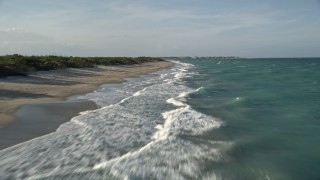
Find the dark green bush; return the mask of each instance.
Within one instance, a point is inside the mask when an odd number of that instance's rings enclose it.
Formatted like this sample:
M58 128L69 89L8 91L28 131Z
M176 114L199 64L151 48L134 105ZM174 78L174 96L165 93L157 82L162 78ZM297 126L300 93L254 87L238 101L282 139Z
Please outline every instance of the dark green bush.
M93 67L97 65L106 65L104 66L113 65L126 65L157 61L164 61L160 58L144 57L139 57L135 58L131 57L77 57L69 56L71 57L57 56L24 56L15 54L13 55L0 56L0 76L22 75L26 75L30 72L42 70L47 70L62 69L70 67L75 68Z

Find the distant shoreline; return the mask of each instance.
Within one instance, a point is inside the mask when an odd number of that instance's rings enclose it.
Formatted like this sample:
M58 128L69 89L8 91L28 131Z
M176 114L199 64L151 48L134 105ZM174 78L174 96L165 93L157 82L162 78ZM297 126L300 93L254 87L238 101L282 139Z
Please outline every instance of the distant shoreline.
M0 78L0 129L14 122L16 119L13 115L19 107L28 104L58 102L63 102L68 97L72 95L88 93L97 89L99 85L107 83L119 83L124 81L124 78L145 74L157 71L161 69L173 67L174 63L166 61L157 61L155 62L145 63L137 65L115 66L100 66L92 68L71 68L59 70L45 71L41 71L31 74L27 77L19 76L13 76L6 78Z

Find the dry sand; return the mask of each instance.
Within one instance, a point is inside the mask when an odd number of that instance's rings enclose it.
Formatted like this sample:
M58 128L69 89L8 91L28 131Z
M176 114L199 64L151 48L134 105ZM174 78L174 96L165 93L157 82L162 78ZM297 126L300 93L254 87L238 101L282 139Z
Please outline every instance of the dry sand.
M0 79L0 128L5 126L15 121L13 114L19 107L26 104L30 104L48 102L60 102L65 100L69 96L76 94L81 94L91 92L98 88L99 85L106 83L110 83L123 82L125 78L143 74L151 73L164 68L172 67L174 64L170 62L163 61L161 62L145 63L140 65L120 66L100 66L96 68L82 68L76 69L72 68L63 70L57 70L38 72L25 77L9 77L4 79Z

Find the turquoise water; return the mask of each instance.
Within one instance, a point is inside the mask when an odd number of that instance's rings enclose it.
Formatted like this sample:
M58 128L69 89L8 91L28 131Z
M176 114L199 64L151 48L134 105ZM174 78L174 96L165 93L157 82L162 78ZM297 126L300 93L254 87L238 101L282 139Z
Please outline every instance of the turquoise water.
M320 59L242 59L238 60L183 60L171 68L150 74L132 78L121 84L105 84L95 91L90 93L73 97L69 100L88 100L96 102L101 108L91 111L85 111L63 124L54 132L0 151L0 179L42 179L46 180L75 179L123 179L138 180L142 179L203 180L316 180L320 179L320 101L319 71Z
M187 102L198 111L218 118L225 123L221 128L212 130L202 137L211 139L232 142L232 148L228 149L222 161L207 166L208 171L214 171L223 178L230 179L320 179L320 77L320 59L242 59L238 60L184 60L182 61L196 65L195 69L199 74L186 79L189 86L195 88L204 87L197 92L190 95Z

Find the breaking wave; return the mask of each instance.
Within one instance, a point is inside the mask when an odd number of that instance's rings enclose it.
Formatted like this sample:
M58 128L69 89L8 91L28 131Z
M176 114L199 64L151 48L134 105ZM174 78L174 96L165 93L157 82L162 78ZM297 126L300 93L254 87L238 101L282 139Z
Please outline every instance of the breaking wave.
M188 95L197 91L186 86L183 78L192 76L195 67L190 64L177 62L174 68L135 78L130 78L123 84L112 85L108 84L89 94L73 97L75 99L85 99L94 101L102 107L96 110L83 112L58 128L56 132L29 141L4 150L0 151L0 176L6 179L91 179L176 179L200 178L203 173L203 162L214 162L219 161L223 155L223 151L230 143L218 141L205 140L198 136L210 130L218 128L223 124L220 120L196 111L186 103Z

